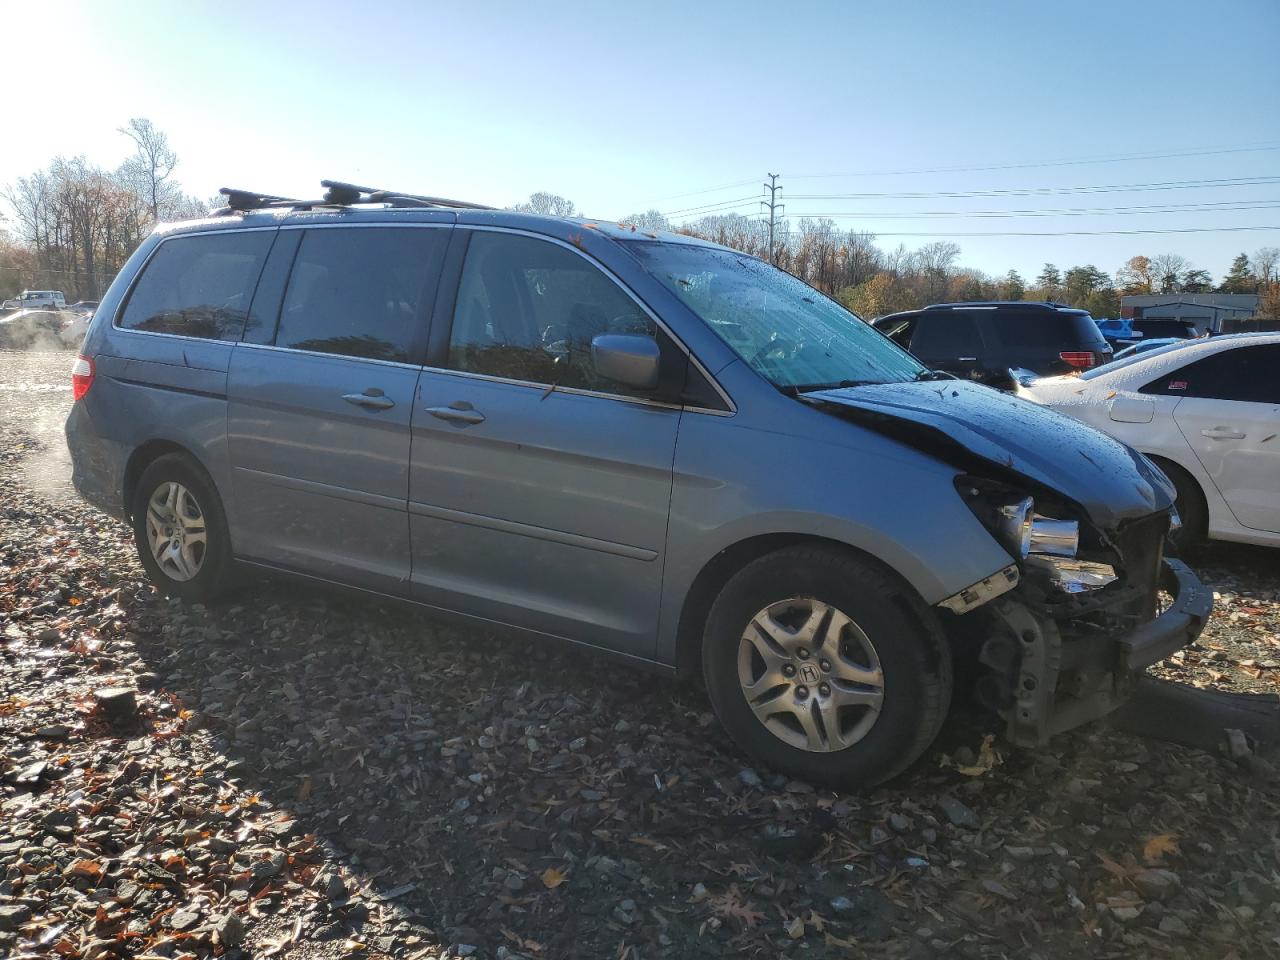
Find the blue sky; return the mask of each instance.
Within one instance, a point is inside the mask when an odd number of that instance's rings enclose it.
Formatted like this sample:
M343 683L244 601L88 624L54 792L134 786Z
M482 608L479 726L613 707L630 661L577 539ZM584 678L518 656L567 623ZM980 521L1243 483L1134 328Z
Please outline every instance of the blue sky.
M781 172L788 214L848 212L837 224L877 232L882 246L917 246L935 237L893 237L891 233L1136 230L1255 226L1268 230L1138 236L958 237L963 263L996 273L1015 267L1029 278L1048 260L1062 267L1088 261L1111 273L1133 254L1175 251L1219 277L1236 253L1280 242L1280 184L1091 194L800 200L804 194L973 192L1147 184L1280 175L1280 148L1280 128L1280 4L1276 0L1140 3L933 2L857 3L667 2L259 3L9 2L6 21L8 77L26 79L0 153L0 184L44 166L55 153L78 154L110 167L130 146L115 130L133 116L147 116L169 135L182 160L177 173L187 191L206 198L222 184L308 196L325 177L507 205L539 189L566 195L592 216L616 217L653 207L665 212L733 200L747 214L766 171ZM1203 208L1156 214L900 219L910 213L1104 208L1269 201L1275 210ZM1149 159L991 170L885 173L1136 156Z

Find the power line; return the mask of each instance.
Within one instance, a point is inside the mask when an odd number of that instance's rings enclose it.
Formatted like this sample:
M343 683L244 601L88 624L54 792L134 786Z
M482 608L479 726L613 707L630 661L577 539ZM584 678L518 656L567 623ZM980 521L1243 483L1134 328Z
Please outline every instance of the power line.
M1079 186L1075 187L1044 187L989 190L916 192L880 192L829 194L797 194L791 197L795 200L878 199L915 199L1060 195L1120 192L1138 192L1192 189L1212 189L1267 185L1280 183L1280 176L1258 176L1252 177Z
M792 194L790 200L847 200L996 198L1029 196L1082 195L1124 192L1160 192L1191 189L1227 189L1239 187L1273 185L1280 182L1280 175L1213 180L1176 181L1136 184L1098 185L1060 188L1054 187L996 190L893 193ZM664 216L685 218L718 213L731 213L737 208L757 202L757 197L744 197L738 199L665 212ZM1243 203L1252 201L1222 201L1221 203Z
M857 177L914 175L954 172L973 172L1104 164L1108 163L1208 156L1280 150L1280 141L1262 141L1257 144L1228 148L1160 153L1142 153L1117 156L1028 162L1020 163L924 168L909 170L868 171L856 173L839 173L798 175L793 179L815 179Z
M1173 234L1261 231L1280 231L1280 226L1238 226L1230 227L1175 228L1153 229L1087 231L1060 231L1038 232L1034 231L982 232L873 232L876 237L1039 237Z
M1203 150L1157 152L1033 161L1023 163L976 165L804 175L795 179L812 179L854 177L920 175L947 172L974 172L1114 163L1270 151L1280 149L1280 141L1268 140L1226 147ZM708 194L754 183L752 178L660 197L660 201Z
M703 212L715 212L716 209L728 206L739 206L749 202L753 203L759 201L759 194L732 200L720 201L664 212L664 216L688 215Z
M685 197L701 195L740 186L750 185L755 181L750 179L730 183L708 188L665 196L657 199L661 200L676 199Z
M1115 216L1208 213L1224 213L1274 209L1280 208L1280 201L1270 200L1255 202L1242 202L1230 205L1213 204L1199 205L1180 205L1121 208L1060 208L999 211L932 211L884 213L871 211L802 212L796 215L802 218L860 218L882 220L902 220L947 218L956 219L1010 219L1068 216Z

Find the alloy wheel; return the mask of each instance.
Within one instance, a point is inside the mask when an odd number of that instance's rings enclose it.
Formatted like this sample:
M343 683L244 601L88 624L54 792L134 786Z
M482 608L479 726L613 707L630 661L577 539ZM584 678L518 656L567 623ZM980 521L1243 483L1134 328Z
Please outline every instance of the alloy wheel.
M153 557L162 572L172 580L180 582L190 581L198 575L204 560L207 543L205 519L199 503L186 487L174 480L159 484L148 500L146 519L148 544Z
M746 702L759 721L779 739L796 748L814 752L832 752L845 749L863 739L878 720L884 697L884 680L879 658L868 636L852 619L835 607L812 598L793 598L770 604L751 618L741 638L738 660L738 677Z

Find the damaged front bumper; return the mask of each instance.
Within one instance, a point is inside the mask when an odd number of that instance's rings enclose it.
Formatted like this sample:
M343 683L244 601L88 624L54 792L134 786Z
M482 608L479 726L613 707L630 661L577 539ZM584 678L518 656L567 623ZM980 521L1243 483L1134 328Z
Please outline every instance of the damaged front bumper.
M1174 598L1167 608L1152 619L1129 630L1103 629L1094 624L1063 623L1010 592L985 606L997 624L1004 626L986 639L978 659L993 671L987 679L1003 678L999 690L989 691L988 701L1007 719L1009 740L1021 746L1040 746L1051 736L1110 713L1127 699L1137 673L1197 640L1213 607L1213 595L1184 563L1164 557L1160 568L1159 587Z

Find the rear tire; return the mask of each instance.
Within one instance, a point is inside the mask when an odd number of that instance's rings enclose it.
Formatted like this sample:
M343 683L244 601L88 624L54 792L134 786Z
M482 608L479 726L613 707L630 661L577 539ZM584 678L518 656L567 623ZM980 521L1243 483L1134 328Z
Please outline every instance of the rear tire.
M933 742L947 714L953 687L950 650L935 615L909 588L881 566L841 550L818 546L798 546L777 551L751 562L729 580L711 607L703 639L703 668L709 695L719 718L738 746L760 762L793 777L846 789L868 788L902 773Z
M225 590L230 583L231 565L230 541L223 507L212 482L203 469L190 458L181 454L168 454L158 458L145 468L135 488L131 509L133 530L140 561L152 582L162 594L189 602L208 602Z

